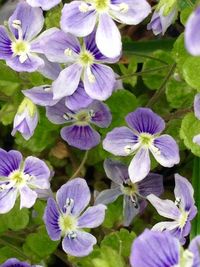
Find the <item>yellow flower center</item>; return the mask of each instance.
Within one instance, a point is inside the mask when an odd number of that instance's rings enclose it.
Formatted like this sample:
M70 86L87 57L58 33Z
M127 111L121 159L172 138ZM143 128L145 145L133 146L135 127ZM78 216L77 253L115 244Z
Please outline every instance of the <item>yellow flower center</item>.
M122 190L125 195L132 196L137 192L137 185L133 183L129 182L129 183L123 185L123 186Z
M99 12L103 12L108 10L110 2L110 0L94 0L92 1L94 5L96 10Z
M141 134L140 135L139 140L142 144L144 146L148 147L152 145L153 143L153 136L151 134L147 133L143 133Z
M94 62L94 57L90 52L86 50L87 51L82 51L80 54L79 60L80 60L81 65L85 66L92 65Z
M19 56L19 59L21 63L25 62L28 58L27 54L28 54L30 50L30 46L28 42L21 40L16 40L16 41L12 43L11 48L15 56Z
M63 235L66 235L71 233L77 229L77 222L76 218L71 215L67 214L64 214L60 216L59 221L59 225Z
M14 171L9 175L10 180L17 186L21 186L26 184L26 183L30 178L31 177L27 174L24 174L22 171L18 170Z

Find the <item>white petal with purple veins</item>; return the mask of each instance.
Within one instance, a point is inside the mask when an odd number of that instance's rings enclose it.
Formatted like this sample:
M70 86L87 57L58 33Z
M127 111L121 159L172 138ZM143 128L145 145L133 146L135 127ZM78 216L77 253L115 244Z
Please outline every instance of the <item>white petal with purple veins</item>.
M19 189L20 197L20 209L25 208L23 207L27 208L31 208L34 205L37 198L37 193L32 190L27 186L23 186L23 187Z

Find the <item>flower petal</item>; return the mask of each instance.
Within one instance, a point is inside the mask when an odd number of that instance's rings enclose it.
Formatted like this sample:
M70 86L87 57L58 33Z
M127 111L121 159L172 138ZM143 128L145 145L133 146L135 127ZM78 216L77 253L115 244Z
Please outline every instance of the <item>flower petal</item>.
M189 251L191 251L193 253L194 257L194 261L192 266L195 267L196 267L200 266L200 249L199 251L200 245L200 236L198 236L194 238L191 242L189 246Z
M0 59L5 59L5 60L10 58L13 54L11 47L11 41L6 31L5 27L1 26L0 27Z
M50 188L50 181L49 183L50 175L50 171L48 167L45 162L35 157L31 156L27 157L24 163L24 168L23 172L26 174L30 175L32 178L29 182L29 184L37 188L43 189L47 189Z
M52 1L46 0L27 0L27 3L33 7L40 7L44 10L48 10L59 4L62 1L60 0L50 0Z
M60 64L52 62L49 61L44 55L40 55L40 56L44 62L44 65L40 66L42 67L39 67L37 71L43 75L45 77L51 80L53 80L57 79L62 69L61 68Z
M61 136L69 145L73 146L82 150L88 150L94 147L100 143L100 138L101 140L99 133L93 129L93 128L88 125L83 126L79 125L71 125L73 126L69 126L62 128L61 132Z
M160 222L154 225L152 228L153 231L160 231L162 232L167 230L168 231L172 231L177 229L178 227L179 229L179 223L176 221L165 221L167 222L163 221L165 222Z
M45 209L44 217L43 217L46 227L48 234L52 240L59 240L61 237L61 230L59 226L59 217L60 215L58 210L57 205L54 199L53 198L49 198L47 204L46 208Z
M114 88L115 82L115 75L113 71L110 67L100 64L93 64L90 69L89 74L86 68L84 75L84 79L83 81L86 93L92 98L98 100L103 101L109 98L112 94ZM91 74L93 78L94 76L94 80L90 80L90 76Z
M178 146L176 142L171 136L167 135L163 135L159 137L154 139L154 145L157 149L156 150L151 148L150 149L152 153L155 158L162 166L167 167L171 167L179 163L180 159L179 154L179 150Z
M179 241L170 234L171 233L165 232L164 233L153 231L146 230L134 241L130 258L131 265L132 267L136 266L141 267L152 267L175 266L179 264L180 252L180 246Z
M154 135L160 133L164 130L165 126L165 124L164 120L150 109L148 108L139 108L134 111L135 112L129 113L126 117L126 121L129 127L138 132L139 133L148 133L152 135Z
M108 204L114 202L119 196L123 194L120 187L119 186L113 189L108 189L104 190L98 194L97 198L95 200L95 205L98 204Z
M3 190L5 191L0 192L0 214L4 214L8 212L14 207L16 199L17 199L17 190L14 188L10 188L12 189Z
M81 228L95 228L102 224L104 220L105 216L106 205L99 204L98 205L91 207L90 207L79 217L78 222L78 227Z
M199 26L200 20L200 7L198 7L190 16L186 24L185 29L185 43L186 47L190 54L194 55L195 56L199 56L200 54L200 30Z
M93 248L97 241L95 237L92 235L88 233L80 231L76 231L76 233L77 237L73 239L68 237L66 237L63 239L62 246L64 251L71 256L80 257L86 256L92 252Z
M196 94L194 101L194 111L196 118L200 120L200 94Z
M151 173L149 173L143 180L137 183L138 192L141 196L146 197L150 194L155 194L153 195L159 196L164 192L163 181L163 176L159 174Z
M94 101L86 108L92 111L91 123L92 123L98 126L99 127L103 128L107 128L110 124L112 120L112 116L110 111L107 105L99 101Z
M127 156L128 154L126 150L126 147L131 147L133 152L135 147L136 150L138 147L138 137L127 127L117 127L112 130L112 131L108 133L103 141L103 148L107 151L115 155L123 156Z
M159 214L164 217L175 220L179 219L180 215L180 212L178 208L173 201L166 199L168 200L163 200L152 194L148 195L150 196L147 196L148 201L152 204Z
M124 216L123 225L126 227L128 227L131 223L134 217L140 212L140 209L139 204L137 208L136 207L134 203L132 202L130 197L128 196L124 196L124 201L123 206L124 204L123 211Z
M13 21L18 20L22 23L21 24L23 35L23 39L28 41L32 40L35 36L39 34L43 27L44 21L43 13L41 9L39 8L33 8L25 2L20 2L17 6L14 12L10 18L9 19L9 27L17 39L18 39L18 30L16 29L12 26Z
M129 176L132 182L135 183L140 181L144 179L148 174L150 170L150 160L149 153L148 149L145 149L141 148L136 154L133 158L128 168L128 170Z
M22 161L22 157L21 153L15 150L11 150L8 152L2 149L0 149L0 176L7 177L14 171L19 169Z
M66 203L67 199L72 199L74 204L71 211L72 215L77 216L82 212L89 203L91 197L89 188L85 180L81 178L76 178L73 180L69 181L65 184L57 191L56 198L59 208L64 212L66 212Z
M81 37L89 35L93 30L95 26L97 18L96 14L94 10L84 12L80 11L80 6L83 4L87 5L88 4L82 1L74 1L72 2L64 5L64 7L62 11L61 22L61 29L67 33L70 33L76 36Z
M200 145L200 134L197 135L193 137L193 142L196 144Z
M80 81L82 70L82 66L81 66L78 64L72 64L72 65L61 71L57 79L53 82L52 87L53 92L54 100L63 98L63 97L71 95L74 93L78 86Z
M124 24L132 25L136 25L143 21L151 12L151 7L146 0L117 0L116 3L113 4L113 7L117 6L121 4L124 5L124 4L128 6L128 10L124 12L120 10L118 11L111 7L111 14L118 19L116 20L119 21Z
M34 205L37 198L37 193L32 190L27 186L23 186L23 187L19 189L20 197L20 209L25 208L23 207L27 208L31 208Z
M109 15L105 13L101 13L99 17L99 22L97 27L96 38L96 42L97 46L102 54L109 58L113 58L118 57L121 53L122 46L121 37L120 33L116 25ZM115 44L114 46L112 45Z
M112 180L115 183L119 185L120 185L127 182L129 179L128 171L128 167L124 164L118 161L110 159L106 159L104 162L104 169L108 178Z
M14 266L21 267L31 267L31 265L26 262L22 262L15 258L10 258L12 259L9 259L2 264L1 267L16 267ZM38 267L40 266L36 266L34 267Z

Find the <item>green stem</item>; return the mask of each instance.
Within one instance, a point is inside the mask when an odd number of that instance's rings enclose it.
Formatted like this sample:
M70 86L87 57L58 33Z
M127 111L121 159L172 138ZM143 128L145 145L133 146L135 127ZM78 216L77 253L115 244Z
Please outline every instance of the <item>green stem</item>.
M128 78L130 78L134 76L143 76L141 75L146 74L156 71L161 70L165 68L167 68L170 66L166 65L168 66L164 66L155 68L149 69L139 72L134 73L121 76L116 78L118 80L122 80Z
M78 168L75 172L70 178L69 180L73 179L78 176L78 175L81 171L84 166L86 161L87 161L88 156L88 152L90 151L86 151L84 156L81 162L81 163Z
M129 56L131 53L131 55L135 55L136 56L145 58L157 61L166 65L167 65L169 64L165 61L161 59L148 55L140 53L134 52L130 52L132 51L128 52Z
M176 67L176 63L174 63L171 67L168 73L160 87L157 91L149 101L146 106L147 107L152 107L162 95L165 91L165 88L166 84L174 72L174 71Z
M58 257L59 259L65 263L67 263L65 264L69 267L75 267L73 264L68 261L66 254L62 252L62 251L57 249L54 253L54 255Z
M165 122L166 121L170 121L171 119L175 119L183 117L184 115L192 111L194 109L190 108L186 108L184 109L178 110L175 112L169 114L164 117Z
M27 260L27 257L20 249L9 242L1 238L0 240L0 244L4 245L5 246L9 247L13 250L22 258L26 260Z
M186 2L187 2L189 6L193 8L194 7L194 3L190 0L186 0Z

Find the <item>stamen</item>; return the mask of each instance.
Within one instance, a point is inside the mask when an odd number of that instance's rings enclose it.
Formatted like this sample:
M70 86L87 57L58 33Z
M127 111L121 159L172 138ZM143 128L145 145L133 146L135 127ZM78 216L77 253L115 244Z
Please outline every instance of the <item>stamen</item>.
M84 13L89 11L89 6L85 3L81 3L79 6L79 10Z
M77 234L73 231L67 235L69 239L75 239L77 236Z
M23 64L28 58L27 54L25 53L24 53L20 55L19 58L20 63L22 63Z
M90 67L88 67L87 70L88 79L90 83L95 83L96 79L94 75L92 73Z
M67 198L66 200L66 204L64 206L65 210L66 208L66 213L70 213L74 205L74 200L71 198Z
M18 30L18 40L23 40L23 34L21 25L21 21L19 20L14 20L12 23L12 27Z
M67 114L64 114L63 117L65 120L69 121L73 119L72 117Z
M138 201L136 195L131 195L130 198L131 196L131 200L134 205L134 206L136 209L139 208Z
M68 48L66 50L65 48L64 54L67 56L72 56L73 51L71 50L73 49Z
M90 118L91 116L91 118L95 116L95 114L94 110L89 110L89 113L88 111Z
M51 91L51 87L49 86L44 86L43 88L45 92L50 92Z
M132 153L133 151L132 147L130 146L132 145L128 145L124 147L124 151L128 154Z
M181 198L176 198L175 203L175 204L179 209L181 202Z
M129 8L128 4L124 3L121 3L119 6L120 12L122 13L126 13L129 9Z

